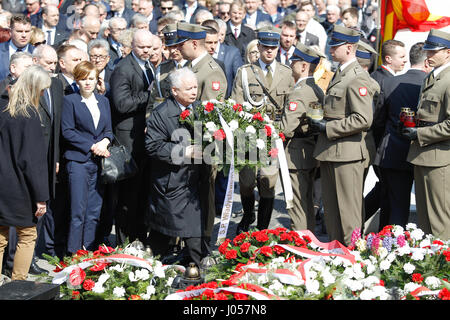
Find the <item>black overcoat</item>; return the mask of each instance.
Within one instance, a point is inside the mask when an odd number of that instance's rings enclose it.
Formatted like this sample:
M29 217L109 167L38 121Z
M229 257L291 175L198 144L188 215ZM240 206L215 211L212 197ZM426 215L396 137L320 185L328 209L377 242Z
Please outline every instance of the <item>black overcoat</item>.
M175 100L171 97L157 107L152 113L147 122L147 130L145 140L146 151L151 160L151 165L149 203L149 224L151 228L169 236L189 238L202 236L203 224L203 219L200 204L199 185L201 164L177 164L173 162L172 153L180 154L176 151L183 139L176 134L172 137L173 132L178 128L189 128L179 122L181 109Z
M45 147L45 142L38 113L34 110L30 110L30 118L20 116L13 118L1 107L0 115L0 226L13 226L30 227L36 225L37 219L34 215L36 208L36 202L44 202L49 200L49 195L47 161L47 151Z

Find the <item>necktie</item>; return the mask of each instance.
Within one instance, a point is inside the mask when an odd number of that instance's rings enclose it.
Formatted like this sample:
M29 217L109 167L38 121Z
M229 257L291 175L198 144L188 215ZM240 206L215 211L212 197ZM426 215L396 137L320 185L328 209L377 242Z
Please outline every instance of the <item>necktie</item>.
M51 119L52 117L53 119L52 114L52 108L50 99L48 89L47 89L45 90L44 91L44 99L46 103Z
M149 61L146 61L145 64L146 73L149 86L151 84L154 78L153 77L153 73L151 68L150 63Z
M79 89L75 81L74 81L71 86L72 86L73 90L75 93L79 93Z
M234 35L237 40L238 37L238 28L235 28L234 31Z
M270 89L272 82L273 78L272 75L272 71L270 65L266 65L266 71L267 69L266 77L265 77L269 87Z
M47 32L47 38L46 42L48 45L52 45L52 31L50 30L45 31Z
M192 63L193 62L189 61L185 64L185 67L190 68L192 68Z
M428 87L434 80L434 72L430 72L430 74L428 76L425 80L425 87Z
M177 65L177 69L181 69L182 67L181 63L178 63Z
M17 48L16 52L22 52L24 49L25 48Z
M285 64L288 65L289 65L289 60L288 53L286 50L285 55Z

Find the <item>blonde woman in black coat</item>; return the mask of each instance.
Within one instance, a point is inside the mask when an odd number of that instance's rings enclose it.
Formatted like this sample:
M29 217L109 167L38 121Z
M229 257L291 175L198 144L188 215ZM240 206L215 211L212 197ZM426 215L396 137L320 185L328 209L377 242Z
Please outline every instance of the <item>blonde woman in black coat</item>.
M0 256L0 270L2 263L4 250L8 242L9 227L15 227L19 239L17 246L11 280L26 280L33 255L37 235L36 228L37 219L46 213L46 202L49 198L48 175L45 143L38 112L39 100L44 89L49 88L51 81L49 75L41 66L31 66L24 71L12 88L8 105L0 111L0 195Z

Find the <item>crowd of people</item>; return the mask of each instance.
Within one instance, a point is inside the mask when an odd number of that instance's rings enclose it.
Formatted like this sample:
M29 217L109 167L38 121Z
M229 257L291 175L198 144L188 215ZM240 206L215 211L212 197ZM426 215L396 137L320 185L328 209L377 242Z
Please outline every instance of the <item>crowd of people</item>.
M263 108L272 124L286 135L285 150L294 196L293 206L288 211L292 230L310 229L314 233L317 219L323 218L328 237L349 246L354 228L361 228L369 217L380 210L380 228L389 224L405 225L408 221L411 187L415 181L419 227L444 239L449 239L450 219L446 180L449 175L448 141L450 34L432 29L426 42L415 43L408 52L401 41L389 40L382 44L379 54L382 64L377 68L379 33L377 27L379 0L318 0L310 1L278 0L2 0L0 18L0 269L14 280L26 279L28 273L37 274L46 272L35 263L40 254L36 245L37 239L42 239L44 253L61 258L82 249L95 250L99 244L107 244L114 225L116 245L139 240L170 264L175 249L179 253L173 261L186 265L192 261L199 265L211 252L214 219L221 214L227 178L215 165L188 161L203 158L196 145L182 149L185 162L175 163L172 154L181 141L171 135L178 128L192 129L179 122L180 114L205 100L230 98L239 103L250 103L256 110ZM268 228L272 216L278 172L276 166L257 169L245 168L238 173L243 214L236 232ZM100 178L102 158L110 156L109 146L113 144L123 145L136 163L138 174L113 184L103 184ZM364 199L363 186L370 165L380 180ZM415 126L405 126L398 116L403 106L416 113ZM306 115L312 106L322 106L323 119L310 118ZM411 67L405 74L407 61Z

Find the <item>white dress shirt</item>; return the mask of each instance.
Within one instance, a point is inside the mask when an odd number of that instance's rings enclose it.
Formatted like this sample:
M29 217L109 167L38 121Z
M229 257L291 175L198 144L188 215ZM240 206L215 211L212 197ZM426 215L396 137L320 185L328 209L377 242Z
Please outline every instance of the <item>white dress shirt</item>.
M258 60L261 68L262 68L264 75L265 76L266 76L268 71L267 71L266 67L268 65L266 64L260 59ZM274 77L276 65L276 60L275 60L270 64L271 70L272 78Z
M97 129L98 124L100 117L100 111L98 106L98 102L96 99L94 94L91 94L91 96L87 98L82 97L81 102L85 103L85 104L90 112L92 117L95 129Z

